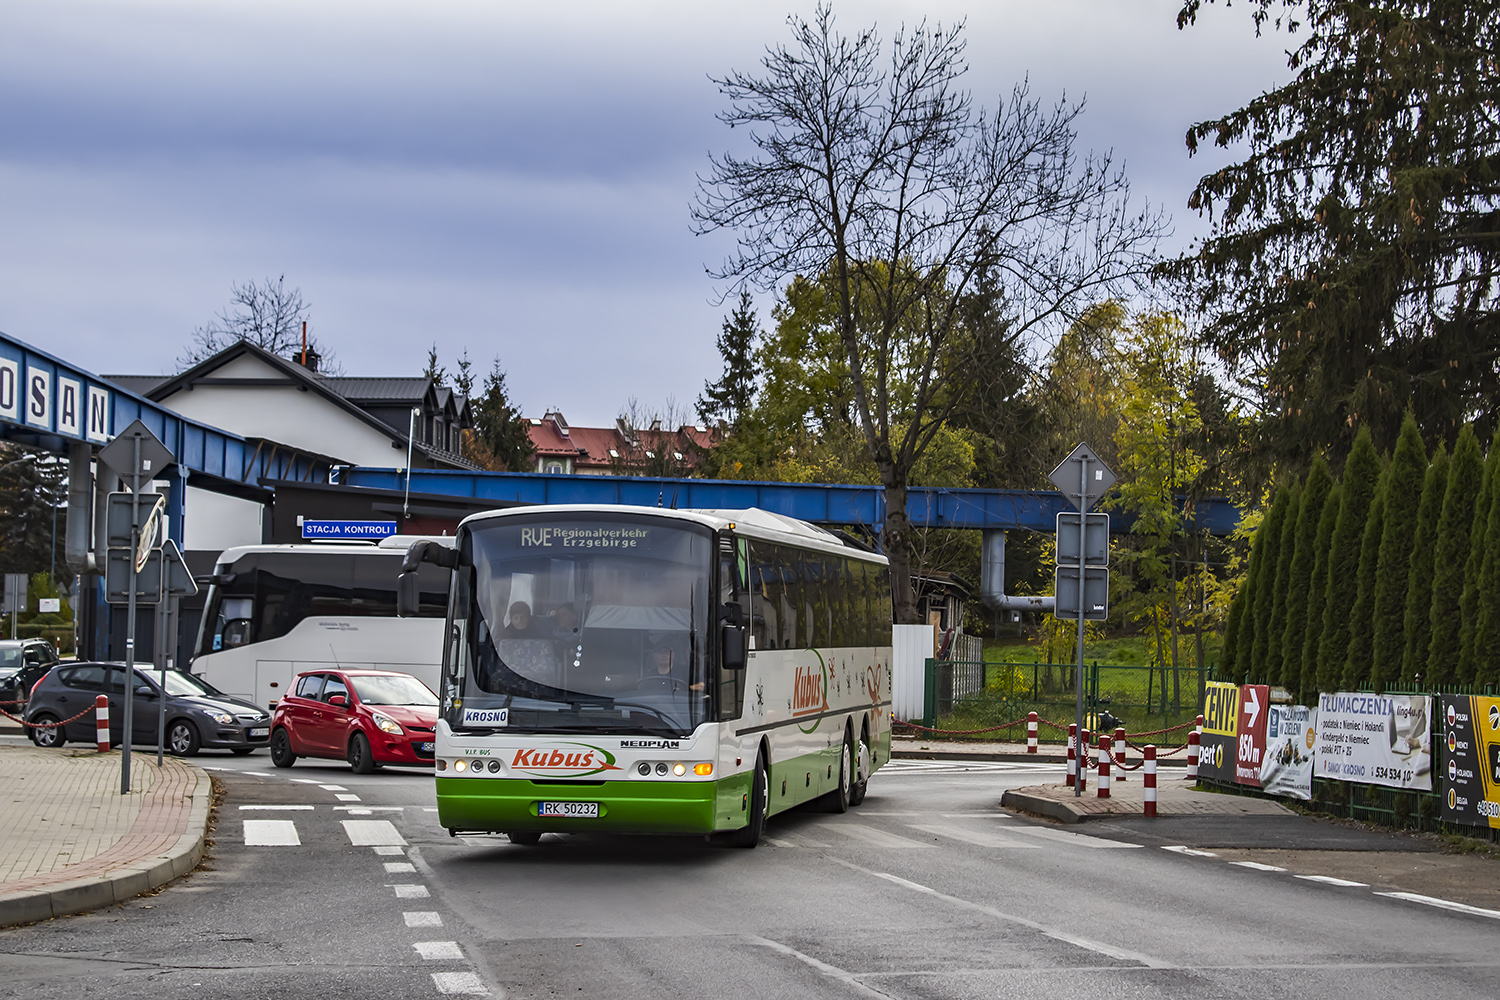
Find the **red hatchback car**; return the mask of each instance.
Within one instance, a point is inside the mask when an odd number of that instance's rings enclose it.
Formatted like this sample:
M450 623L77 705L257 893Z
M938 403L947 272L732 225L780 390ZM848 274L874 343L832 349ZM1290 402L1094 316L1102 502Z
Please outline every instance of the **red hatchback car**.
M299 674L290 694L278 700L271 723L270 746L272 761L278 767L290 767L299 756L347 760L356 773L367 774L384 764L405 765L433 765L438 699L429 688L410 674L376 670L321 670Z

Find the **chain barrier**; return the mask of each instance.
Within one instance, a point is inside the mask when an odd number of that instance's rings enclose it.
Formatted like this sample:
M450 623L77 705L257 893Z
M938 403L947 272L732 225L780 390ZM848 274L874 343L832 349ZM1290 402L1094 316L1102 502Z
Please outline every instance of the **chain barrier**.
M1027 724L1030 717L1026 717L1007 723L973 730L953 730L927 727L908 721L892 719L893 725L935 735L964 736L993 732ZM1163 735L1194 727L1198 723L1194 720L1169 728L1134 734L1134 738L1138 739L1151 736ZM1043 718L1038 718L1038 724L1048 726L1060 732L1066 732L1070 724L1054 722ZM1169 751L1158 750L1158 757L1164 757L1185 750L1188 744L1184 743ZM1127 740L1127 745L1140 752L1144 752L1142 747ZM1132 767L1120 764L1128 770L1138 769L1139 765Z
M0 714L26 727L35 729L40 728L53 728L62 726L96 712L95 706L91 705L73 717L56 722L48 723L33 723L12 715L7 711L0 709Z

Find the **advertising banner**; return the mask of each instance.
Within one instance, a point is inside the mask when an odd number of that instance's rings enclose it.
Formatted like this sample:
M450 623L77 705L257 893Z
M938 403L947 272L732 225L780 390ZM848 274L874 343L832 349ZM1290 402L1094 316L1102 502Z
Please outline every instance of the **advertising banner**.
M1236 783L1253 787L1260 787L1262 762L1265 755L1267 732L1267 722L1270 688L1266 685L1245 685L1240 688L1240 707L1235 745L1236 749L1234 779Z
M1199 772L1204 779L1228 784L1234 782L1238 718L1240 714L1240 686L1223 682L1208 682L1205 695L1203 732L1201 738Z
M1430 697L1341 692L1319 695L1314 772L1316 776L1352 782L1401 788L1431 790Z
M1442 819L1453 823L1500 828L1500 698L1451 696L1443 697L1443 738L1448 751L1441 810Z
M1310 801L1313 770L1313 750L1316 737L1316 711L1304 706L1273 705L1267 709L1265 751L1262 761L1260 775L1261 787L1270 794Z

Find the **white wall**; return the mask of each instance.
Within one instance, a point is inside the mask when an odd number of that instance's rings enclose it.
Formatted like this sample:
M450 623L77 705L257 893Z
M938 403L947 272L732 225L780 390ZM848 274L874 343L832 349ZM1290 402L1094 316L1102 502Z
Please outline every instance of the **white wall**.
M924 714L925 686L925 661L935 655L937 636L937 627L928 624L906 625L893 625L893 650L892 711L895 718L904 721L920 721Z
M263 505L255 502L189 487L187 491L184 524L184 550L208 550L216 552L237 545L258 544L262 542Z

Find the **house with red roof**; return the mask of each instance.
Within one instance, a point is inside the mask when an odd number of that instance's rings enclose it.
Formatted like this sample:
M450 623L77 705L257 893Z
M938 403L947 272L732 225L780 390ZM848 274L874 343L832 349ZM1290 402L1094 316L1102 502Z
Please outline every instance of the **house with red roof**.
M657 419L648 428L633 428L625 418L619 418L613 427L581 427L569 425L561 411L549 411L541 418L530 418L528 431L536 453L535 472L594 475L625 474L676 476L688 475L701 461L704 454L718 442L720 434L717 428L685 424L675 429L664 428Z

